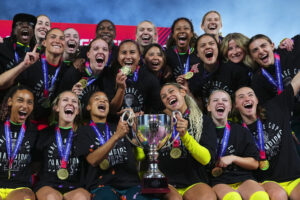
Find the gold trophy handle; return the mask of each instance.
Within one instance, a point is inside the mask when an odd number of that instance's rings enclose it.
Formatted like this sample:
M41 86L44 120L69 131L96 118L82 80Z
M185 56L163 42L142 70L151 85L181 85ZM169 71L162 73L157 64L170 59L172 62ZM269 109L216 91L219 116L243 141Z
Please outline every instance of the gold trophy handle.
M140 142L137 137L136 133L134 131L132 126L134 125L134 119L135 115L131 110L128 110L124 111L121 117L122 122L123 121L126 121L131 128L131 130L134 136L133 137L135 138L131 139L128 135L127 133L126 136L126 137L129 142L133 145L137 147L143 148L142 144ZM127 120L125 120L125 117L128 116ZM134 140L136 141L133 141Z

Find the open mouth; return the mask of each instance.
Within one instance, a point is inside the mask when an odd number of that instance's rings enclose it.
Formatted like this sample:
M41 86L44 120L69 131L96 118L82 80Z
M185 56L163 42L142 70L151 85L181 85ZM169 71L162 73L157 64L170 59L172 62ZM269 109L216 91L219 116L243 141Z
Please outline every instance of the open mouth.
M152 61L151 64L153 67L158 67L160 64L160 62L158 61Z
M102 111L103 113L106 109L106 106L104 104L100 104L99 106L98 104L98 110Z
M248 109L252 109L253 105L252 103L246 103L245 105L244 103L244 108Z
M145 41L149 41L150 39L150 35L142 35L142 40Z
M68 47L70 48L74 48L73 49L77 46L76 45L75 43L68 43Z
M103 64L105 59L105 58L104 54L99 54L101 55L97 55L96 57L96 61L99 65L99 63Z
M261 57L260 58L261 61L265 63L266 62L268 61L269 55L267 54Z
M131 66L133 63L133 61L125 61L124 64L127 65Z
M66 115L73 115L74 113L74 109L70 108L66 108L64 111Z
M22 30L21 35L24 36L29 36L29 31L25 30Z
M217 28L217 24L209 24L208 29L211 30L216 30Z
M206 59L207 58L212 58L213 56L213 52L211 51L207 52L205 54Z
M169 105L175 105L177 103L177 99L172 99L169 101Z
M26 117L27 113L27 112L24 111L20 111L18 112L19 116L24 117Z

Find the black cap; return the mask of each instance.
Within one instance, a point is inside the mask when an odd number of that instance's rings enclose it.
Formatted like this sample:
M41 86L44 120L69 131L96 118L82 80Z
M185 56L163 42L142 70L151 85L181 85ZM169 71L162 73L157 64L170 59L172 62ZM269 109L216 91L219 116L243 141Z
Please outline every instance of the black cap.
M34 27L37 21L37 18L34 16L30 14L23 13L19 13L15 15L13 19L12 27L12 31L15 27L17 22L28 22L33 24L34 26L32 27Z

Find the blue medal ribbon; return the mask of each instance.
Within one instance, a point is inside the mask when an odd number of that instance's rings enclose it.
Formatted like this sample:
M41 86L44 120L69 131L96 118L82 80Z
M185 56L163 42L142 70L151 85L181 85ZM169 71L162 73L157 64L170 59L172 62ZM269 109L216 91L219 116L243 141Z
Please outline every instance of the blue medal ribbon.
M178 62L179 60L180 65L184 72L182 73L185 74L188 72L189 72L189 66L190 60L191 48L189 48L188 53L188 55L185 66L183 65L182 65L178 50L177 49L176 47L174 50L178 58Z
M58 125L56 128L56 138L58 150L59 151L59 155L61 159L61 168L66 168L67 166L67 162L69 157L70 151L72 145L73 133L73 128L71 128L70 133L69 131L67 142L65 147L64 149L61 135L61 133Z
M11 141L11 137L10 122L8 118L5 123L5 130L6 144L8 157L9 163L9 167L11 170L13 161L19 150L23 139L25 134L26 128L25 123L22 124L21 127L14 149L12 153Z
M141 66L137 66L137 67L133 74L133 81L136 82L137 82L138 78L138 74L140 67Z
M96 125L95 122L94 123L91 119L89 126L90 124L90 127L92 127L98 138L101 146L107 142L110 138L110 131L109 127L107 123L105 123L105 140L103 137Z
M267 159L266 158L265 148L264 145L264 141L263 128L261 120L258 117L257 122L257 128L258 140L257 140L254 138L256 145L259 149L260 154L260 158L263 160ZM247 128L248 129L247 125L244 123L243 122L243 127Z
M51 90L53 87L56 80L61 67L60 64L57 68L55 72L54 76L51 81L50 87L49 89L48 81L48 74L47 63L46 56L43 54L41 57L42 64L42 68L44 81L44 97L49 97L49 90Z
M219 148L218 149L218 159L219 159L225 155L226 149L227 148L230 134L230 126L228 122L226 122L224 133L223 138L221 143L221 147Z
M273 79L273 78L265 69L261 68L263 76L273 85L277 88L278 96L283 90L283 85L281 71L280 57L279 54L275 53L274 52L275 66L275 70L277 81Z

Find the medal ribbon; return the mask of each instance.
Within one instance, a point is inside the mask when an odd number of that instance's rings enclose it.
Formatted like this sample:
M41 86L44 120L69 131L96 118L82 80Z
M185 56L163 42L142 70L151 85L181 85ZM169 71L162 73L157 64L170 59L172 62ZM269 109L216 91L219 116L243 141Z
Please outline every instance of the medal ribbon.
M257 122L257 126L258 140L257 140L254 138L256 144L259 149L260 154L260 158L263 160L267 159L266 158L266 155L265 150L264 143L263 128L261 120L258 117ZM248 128L246 124L244 123L243 122L243 127Z
M48 81L48 75L47 62L46 57L43 53L41 56L42 66L44 82L44 97L49 97L49 90L51 90L53 87L56 80L61 67L60 64L57 68L55 72L54 76L51 81L50 87L49 89Z
M110 138L110 131L109 127L107 123L105 123L105 140L103 137L96 125L95 122L94 123L91 119L89 126L90 124L90 127L92 127L98 138L101 146L106 143L106 140L107 142Z
M230 133L230 126L228 122L226 122L224 133L223 138L221 143L221 147L218 150L218 159L224 156L225 154L229 139Z
M133 81L136 82L137 82L138 78L138 74L140 67L141 66L137 66L137 67L133 74ZM130 78L130 77L129 76L129 78Z
M90 67L89 62L86 62L85 65L85 72L88 74L89 78L87 80L87 86L91 85L97 78L98 77L92 76L92 71Z
M15 63L18 63L20 59L19 56L17 52L17 45L21 47L23 47L26 49L23 51L28 52L30 48L29 49L29 45L28 44L25 48L25 45L19 42L13 44L14 51Z
M64 149L61 135L61 133L58 125L56 128L56 137L57 145L59 153L61 160L61 168L65 168L67 167L67 163L70 152L71 147L72 143L73 135L73 128L71 128L70 133L69 131L67 142L65 147Z
M263 68L261 69L262 71L263 76L265 76L269 82L277 88L278 96L283 90L283 85L281 73L281 69L280 58L279 54L275 53L274 52L275 66L275 70L277 81L275 81L271 75L264 69Z
M5 131L6 143L7 151L9 162L9 168L11 169L13 161L18 152L25 134L26 128L25 123L22 124L17 140L16 145L15 143L15 147L13 151L12 153L12 151L11 142L11 138L10 121L8 120L6 120L5 125ZM11 152L12 154L11 156Z
M180 64L180 65L184 71L183 74L187 74L185 73L189 72L189 66L190 60L191 48L189 48L188 53L188 55L185 66L183 65L182 65L178 50L176 49L178 48L175 48L175 52L178 58L178 60Z

